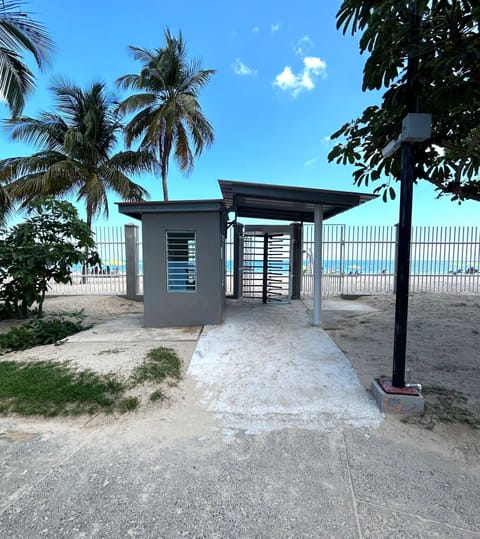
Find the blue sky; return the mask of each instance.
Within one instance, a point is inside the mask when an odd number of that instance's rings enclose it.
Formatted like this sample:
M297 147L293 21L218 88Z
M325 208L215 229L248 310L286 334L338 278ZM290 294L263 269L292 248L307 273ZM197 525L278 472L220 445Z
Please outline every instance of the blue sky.
M52 106L49 88L56 77L62 77L84 87L101 79L119 97L123 97L114 84L120 75L138 72L140 66L130 56L128 44L151 49L163 46L163 30L168 26L174 34L181 30L186 41L190 57L197 57L204 68L216 69L216 73L201 95L201 104L215 131L215 144L198 159L192 176L184 177L172 163L169 176L170 199L200 199L220 197L217 178L338 190L372 192L374 186L358 188L353 184L351 168L326 162L332 143L328 137L345 122L357 117L365 107L378 101L381 94L361 92L363 59L358 52L357 38L342 35L335 27L335 14L340 4L338 0L301 0L294 3L285 0L192 2L187 0L181 3L140 0L133 2L115 2L111 0L84 0L80 3L61 0L31 0L25 7L45 26L57 46L48 70L37 77L37 89L29 99L25 113L34 116ZM433 187L423 182L414 189L413 225L478 225L479 202L464 203L460 206L446 198L437 200ZM366 225L395 224L398 219L398 196L396 201L386 203L376 200L333 219L328 222ZM33 148L11 142L5 133L0 133L0 158L29 154ZM162 198L160 180L143 175L134 179L148 189L153 200ZM119 200L111 195L110 220L99 219L95 224L123 225L129 219L119 215L113 202ZM0 114L6 117L8 113L4 106L0 106ZM398 193L398 183L392 182Z

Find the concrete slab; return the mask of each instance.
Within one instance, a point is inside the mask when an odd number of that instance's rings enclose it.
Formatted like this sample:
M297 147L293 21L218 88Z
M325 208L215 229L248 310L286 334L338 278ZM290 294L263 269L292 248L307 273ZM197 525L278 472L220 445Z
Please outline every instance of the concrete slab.
M241 430L251 433L279 428L298 427L321 430L333 429L346 425L358 427L379 425L383 417L360 383L352 367L341 351L324 331L311 325L309 316L302 302L296 301L290 304L268 305L228 302L224 324L216 326L207 326L199 339L189 370L203 393L202 405L217 414L224 429Z
M366 503L358 502L358 516L361 529L364 537L379 539L390 539L394 537L405 539L433 538L464 539L470 539L480 536L471 530L463 529L443 523L427 520L419 516L404 513L386 509Z
M115 436L83 446L67 460L62 462L13 504L0 511L0 537L3 529L12 538L120 537L271 537L280 538L303 537L357 537L353 500L343 470L343 448L329 439L304 432L282 431L259 437L240 436L234 445L201 440L170 448L139 441L127 445Z
M393 414L422 414L424 411L424 399L421 394L413 395L387 393L376 380L371 381L371 393L377 404L381 412Z
M353 300L350 300L338 298L332 298L328 299L322 299L322 311L348 311L354 313L362 313L377 312L377 309L357 299ZM306 298L302 300L306 307L311 311L313 310L313 299Z
M93 328L68 337L68 342L77 343L107 341L114 343L119 342L143 342L172 341L189 341L197 339L202 328L200 326L173 328L143 328L143 315L139 314L132 314L130 315L124 315L115 319L98 324Z
M349 472L351 476L354 494L360 504L364 504L361 510L361 521L366 530L372 531L367 537L391 537L392 526L400 526L394 536L405 537L431 537L430 532L435 531L439 537L480 537L480 522L477 509L480 505L480 490L478 486L478 476L472 473L472 469L452 459L447 459L427 451L420 451L416 446L386 439L373 431L367 434L350 430L344 434L347 446ZM407 531L404 536L402 530Z

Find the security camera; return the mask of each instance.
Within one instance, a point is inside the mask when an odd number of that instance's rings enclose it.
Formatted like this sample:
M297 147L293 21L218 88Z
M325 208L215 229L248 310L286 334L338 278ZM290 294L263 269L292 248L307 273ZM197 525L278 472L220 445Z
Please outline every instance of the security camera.
M402 142L402 138L401 136L396 139L388 143L382 150L382 156L385 158L389 157L395 153L398 149L400 149Z

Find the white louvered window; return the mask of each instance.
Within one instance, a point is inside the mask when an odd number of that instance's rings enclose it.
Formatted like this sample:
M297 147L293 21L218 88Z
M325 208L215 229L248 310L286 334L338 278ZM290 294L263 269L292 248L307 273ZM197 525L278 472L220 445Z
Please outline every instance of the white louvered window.
M196 253L196 234L192 231L167 231L166 235L167 253L167 286L169 292L192 292L196 291L197 281Z

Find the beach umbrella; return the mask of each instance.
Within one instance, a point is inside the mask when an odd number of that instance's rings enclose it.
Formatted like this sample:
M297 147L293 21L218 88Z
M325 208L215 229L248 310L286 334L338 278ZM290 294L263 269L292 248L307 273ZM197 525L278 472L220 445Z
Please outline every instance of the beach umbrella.
M117 266L124 265L124 261L122 260L117 259L113 258L114 259L110 259L104 263L106 264L104 265Z

